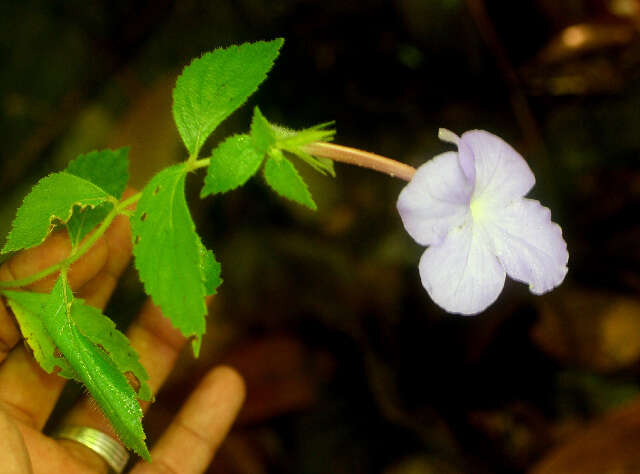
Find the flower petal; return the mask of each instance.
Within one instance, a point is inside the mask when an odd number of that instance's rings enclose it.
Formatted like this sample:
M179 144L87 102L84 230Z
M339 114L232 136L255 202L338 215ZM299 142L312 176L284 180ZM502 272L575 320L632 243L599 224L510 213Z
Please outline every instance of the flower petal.
M505 279L505 270L491 251L491 242L486 235L483 227L472 224L471 219L467 219L464 225L454 228L440 245L432 246L425 251L419 263L419 270L423 285L435 303L450 312L470 315L479 313L495 301L502 290Z
M475 163L475 182L474 199L482 199L491 202L501 202L505 204L516 198L520 198L527 194L535 183L535 178L524 158L502 139L488 132L480 130L472 130L464 133L461 137L459 147L460 163L468 163L470 159L468 155L472 152Z
M494 252L505 268L508 275L512 278L529 284L530 291L535 294L541 294L550 291L562 282L567 272L568 252L560 227L551 221L551 214L549 209L543 206L537 201L529 199L520 199L501 209L493 209L491 217L483 223L492 240Z
M472 185L465 176L458 162L458 153L448 152L439 155L428 161L417 169L412 179L401 192L396 204L406 230L417 242L423 245L438 244L444 239L451 228L461 224L469 213L469 203L472 190Z

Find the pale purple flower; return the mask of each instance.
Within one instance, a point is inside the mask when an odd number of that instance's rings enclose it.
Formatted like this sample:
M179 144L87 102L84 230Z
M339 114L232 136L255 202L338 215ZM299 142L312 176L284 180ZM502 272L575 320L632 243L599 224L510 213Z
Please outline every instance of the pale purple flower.
M481 312L494 302L502 290L506 276L528 284L531 292L538 295L550 291L562 282L567 272L568 252L560 227L551 221L551 212L537 201L525 198L535 183L535 177L525 161L509 144L493 134L479 130L468 131L460 137L445 129L440 129L439 135L441 139L457 145L458 152L448 152L438 155L418 168L414 176L400 194L397 207L407 232L420 244L428 247L420 259L419 270L423 286L436 303L449 312L470 315Z

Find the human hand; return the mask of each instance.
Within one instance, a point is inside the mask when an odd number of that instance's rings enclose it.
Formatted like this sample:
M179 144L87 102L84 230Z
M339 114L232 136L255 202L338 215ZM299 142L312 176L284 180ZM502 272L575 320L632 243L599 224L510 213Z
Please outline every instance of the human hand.
M25 344L20 344L21 334L15 320L3 300L0 304L0 465L4 473L63 473L68 474L105 473L109 469L103 458L90 449L74 441L55 439L42 432L66 382L62 377L44 372L33 358ZM244 398L244 384L237 372L227 367L217 367L207 374L182 407L174 420L151 450L152 463L141 461L130 472L138 474L177 472L187 474L204 472L236 417ZM88 253L72 265L68 279L76 295L95 307L104 308L131 256L131 240L128 219L120 215ZM129 329L127 335L149 374L149 385L155 395L169 375L186 340L151 302L147 302ZM12 280L29 276L65 258L71 249L66 233L59 232L51 235L42 245L16 255L0 267L0 280ZM116 439L115 431L87 394L63 417L62 424L94 428ZM51 291L57 275L51 275L31 285L28 289L41 292ZM142 407L146 411L150 404L143 402Z

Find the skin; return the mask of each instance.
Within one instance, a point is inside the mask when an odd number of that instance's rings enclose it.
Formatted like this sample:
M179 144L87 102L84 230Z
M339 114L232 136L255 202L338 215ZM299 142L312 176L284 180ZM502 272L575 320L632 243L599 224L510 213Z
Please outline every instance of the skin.
M4 300L0 304L0 465L5 474L59 472L71 474L108 473L107 464L94 452L74 441L54 440L42 432L65 384L65 379L43 371L27 349L14 319ZM137 474L201 473L206 470L236 417L245 397L245 386L239 374L233 368L221 366L212 369L200 382L151 451L152 463L138 462L130 472ZM90 251L70 267L69 279L75 294L93 306L104 308L132 255L131 240L128 218L120 215ZM150 376L149 384L155 395L170 373L186 341L152 303L148 302L126 333ZM64 232L52 234L42 245L15 255L0 268L0 280L11 280L26 277L65 258L70 250L70 241ZM89 397L84 397L67 414L62 423L93 427L117 439L111 426ZM30 285L29 290L44 292L51 290L57 278L55 274ZM145 411L150 408L149 403L142 403Z

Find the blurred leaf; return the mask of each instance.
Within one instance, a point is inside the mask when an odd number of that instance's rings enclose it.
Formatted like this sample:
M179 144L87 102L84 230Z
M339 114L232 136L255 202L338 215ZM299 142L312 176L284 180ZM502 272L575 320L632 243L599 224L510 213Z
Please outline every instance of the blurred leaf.
M634 401L606 416L577 433L573 433L572 437L566 442L551 450L543 459L530 470L530 474L601 474L605 473L634 474L640 471L640 451L638 447L640 440L640 400L636 399Z
M539 301L541 309L539 321L532 330L532 338L546 353L566 364L575 364L579 366L605 372L613 371L633 365L640 359L640 300L613 293L606 293L577 289L573 290L563 289Z

